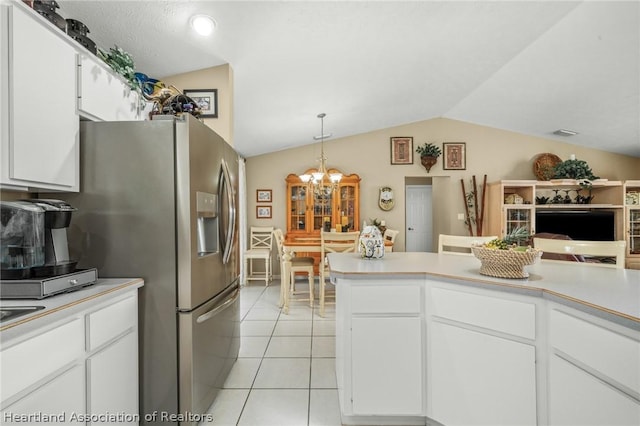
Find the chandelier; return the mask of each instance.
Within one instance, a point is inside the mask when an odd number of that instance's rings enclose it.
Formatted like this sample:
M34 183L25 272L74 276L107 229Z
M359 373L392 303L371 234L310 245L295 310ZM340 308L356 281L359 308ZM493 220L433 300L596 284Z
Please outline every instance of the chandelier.
M317 171L311 174L305 174L299 175L299 177L303 183L307 184L308 188L316 195L329 195L336 189L342 177L342 173L328 173L326 166L326 158L324 154L324 149L323 142L325 137L323 124L326 113L321 113L317 116L321 121L321 132L319 137L314 137L315 140L320 139L321 143L321 155L318 161L320 163Z

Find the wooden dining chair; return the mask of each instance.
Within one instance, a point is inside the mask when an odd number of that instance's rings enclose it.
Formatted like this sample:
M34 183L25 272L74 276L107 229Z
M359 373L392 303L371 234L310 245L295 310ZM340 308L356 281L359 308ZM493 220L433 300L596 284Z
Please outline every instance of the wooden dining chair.
M533 237L533 246L543 251L543 261L548 262L575 264L576 261L549 259L545 259L544 253L552 253L571 256L576 258L577 263L584 265L624 269L625 262L626 241L622 240L618 241L594 241L554 239ZM615 263L611 263L610 260L615 260Z
M497 238L497 236L464 236L440 234L439 236L438 249L438 253L443 253L461 255L472 255L471 248L472 244L482 244Z
M324 318L326 299L326 282L329 277L329 267L326 255L329 253L339 253L356 252L357 250L360 233L358 231L348 232L329 232L321 231L321 254L320 277L319 287L320 309L320 316Z
M250 248L244 251L243 256L245 264L245 274L246 272L245 284L250 280L264 280L267 287L272 279L271 262L272 241L273 237L273 227L256 227L252 226L250 230ZM260 272L254 272L253 260L259 260L264 261L264 273Z
M307 293L309 297L294 299L300 301L309 301L310 307L313 307L314 299L314 281L315 277L314 272L314 259L311 257L300 256L295 256L291 259L290 276L290 284L288 298L292 301L292 296L303 293ZM284 236L282 230L277 227L274 231L274 238L276 242L278 250L278 257L280 260L281 273L284 273L283 261L284 259ZM302 272L308 275L308 291L295 290L295 276L297 272ZM284 303L285 289L281 287L281 303Z

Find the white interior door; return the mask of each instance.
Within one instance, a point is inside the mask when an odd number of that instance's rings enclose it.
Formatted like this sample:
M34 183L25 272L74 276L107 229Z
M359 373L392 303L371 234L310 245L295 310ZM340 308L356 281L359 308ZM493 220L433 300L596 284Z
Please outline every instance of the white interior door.
M406 251L411 252L433 252L433 246L432 190L432 185L408 185L405 187L406 197L406 204L405 208L406 216L405 220L406 226Z

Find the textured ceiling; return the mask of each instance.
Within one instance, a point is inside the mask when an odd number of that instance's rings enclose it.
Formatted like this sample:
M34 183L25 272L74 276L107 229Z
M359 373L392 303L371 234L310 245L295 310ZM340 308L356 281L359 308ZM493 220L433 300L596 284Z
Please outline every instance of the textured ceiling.
M247 157L315 142L312 137L320 133L316 114L326 112L325 131L337 138L437 117L445 117L640 157L640 4L636 1L596 1L576 2L542 1L483 2L433 1L250 2L240 1L59 1L62 16L83 21L90 29L89 37L105 50L116 44L133 55L137 70L157 78L229 63L234 71L234 143L238 151ZM189 32L188 18L195 13L210 14L219 24L213 39L204 39ZM580 134L566 139L551 134L560 128L576 130Z

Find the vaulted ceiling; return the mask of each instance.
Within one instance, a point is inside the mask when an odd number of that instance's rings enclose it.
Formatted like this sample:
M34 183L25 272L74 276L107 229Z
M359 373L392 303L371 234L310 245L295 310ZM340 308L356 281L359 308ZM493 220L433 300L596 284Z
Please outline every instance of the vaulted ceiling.
M316 142L312 138L320 133L317 113L326 112L325 131L337 138L437 117L445 117L639 157L640 149L640 4L635 1L493 1L286 1L58 1L61 15L81 21L90 28L89 37L105 50L117 44L134 57L137 70L158 78L229 63L234 71L234 143L238 152L248 157ZM188 19L195 13L209 14L218 22L214 37L204 38L191 33ZM579 134L566 139L551 133L558 129L575 130Z

